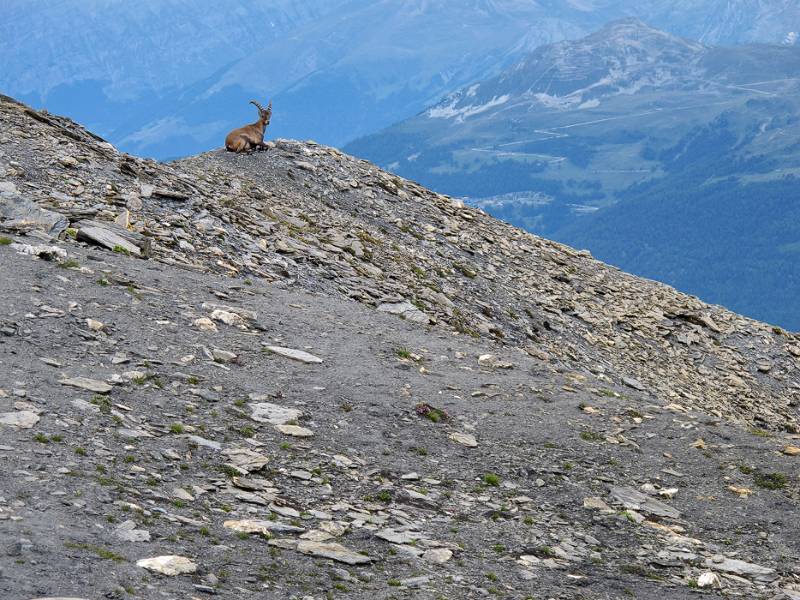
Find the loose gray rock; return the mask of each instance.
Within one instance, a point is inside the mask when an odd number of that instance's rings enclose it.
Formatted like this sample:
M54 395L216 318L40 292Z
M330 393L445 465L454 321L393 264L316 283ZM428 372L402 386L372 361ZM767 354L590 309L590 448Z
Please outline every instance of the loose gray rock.
M114 533L117 538L123 541L130 542L146 542L150 541L150 535L149 531L141 529L136 529L136 522L129 520L120 524L116 529Z
M426 325L430 323L430 318L421 311L414 305L407 301L396 303L382 303L377 308L378 312L383 312L400 316L403 318L412 322Z
M770 582L776 579L777 575L774 568L766 567L740 560L723 557L713 557L705 560L704 565L708 568L764 582Z
M454 432L450 434L449 438L453 441L467 447L474 448L478 446L478 443L475 437L469 434L462 433L458 432Z
M300 426L284 424L276 425L275 428L282 433L289 436L303 438L311 437L315 434L311 430Z
M630 387L639 391L645 391L646 387L640 382L636 379L628 377L623 378L623 382L626 386Z
M282 533L302 533L306 530L302 528L277 521L253 520L230 520L224 522L224 527L237 532L267 535L273 532Z
M104 247L110 250L120 252L139 257L146 257L150 255L151 247L151 240L141 235L121 227L115 223L88 221L80 221L76 226L78 228L77 239Z

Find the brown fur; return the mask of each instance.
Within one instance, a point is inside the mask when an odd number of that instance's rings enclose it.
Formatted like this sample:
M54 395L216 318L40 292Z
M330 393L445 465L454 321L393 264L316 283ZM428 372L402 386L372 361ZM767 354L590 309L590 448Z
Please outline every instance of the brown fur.
M266 145L263 142L265 131L270 122L272 113L272 101L265 110L255 101L250 102L256 106L259 111L259 118L256 122L231 131L226 138L225 143L225 147L229 152L242 153L265 149Z

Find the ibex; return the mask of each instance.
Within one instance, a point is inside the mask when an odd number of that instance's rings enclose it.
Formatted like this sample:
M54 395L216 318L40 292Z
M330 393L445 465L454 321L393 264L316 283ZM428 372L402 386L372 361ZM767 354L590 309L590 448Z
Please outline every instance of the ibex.
M230 132L226 138L225 145L226 149L230 152L242 153L265 149L266 146L263 141L266 128L269 125L272 113L272 104L271 100L266 110L257 102L253 100L250 103L255 105L259 111L259 121L234 130Z

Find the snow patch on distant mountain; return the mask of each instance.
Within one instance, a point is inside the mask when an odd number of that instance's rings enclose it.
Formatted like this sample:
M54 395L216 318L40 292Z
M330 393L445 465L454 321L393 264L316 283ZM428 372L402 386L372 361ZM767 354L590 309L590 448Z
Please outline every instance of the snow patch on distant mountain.
M489 101L481 105L468 105L456 109L459 99L458 97L453 98L449 104L437 106L429 109L427 114L429 118L441 118L450 119L455 118L457 122L461 122L468 117L479 114L506 103L510 99L510 95L505 94L501 96L495 96Z
M547 108L558 109L569 109L582 102L582 98L579 96L573 96L571 95L563 97L554 96L544 93L538 93L533 96L541 105Z

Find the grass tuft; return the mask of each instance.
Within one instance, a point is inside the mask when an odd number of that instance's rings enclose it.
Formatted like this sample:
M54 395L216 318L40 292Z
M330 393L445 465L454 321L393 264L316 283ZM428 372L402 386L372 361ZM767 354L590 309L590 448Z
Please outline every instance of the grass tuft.
M783 489L786 487L788 479L783 473L756 473L754 476L754 481L756 485L762 488L772 490L778 490Z
M501 482L501 478L496 474L492 473L488 473L483 476L483 482L487 485L495 487L499 486Z
M80 267L80 263L74 259L68 259L68 260L58 263L58 268L69 269L76 269Z

